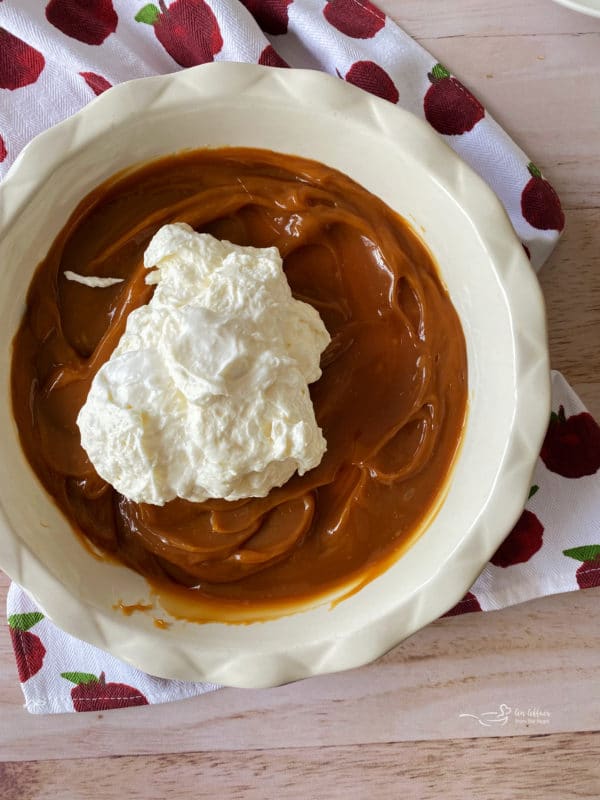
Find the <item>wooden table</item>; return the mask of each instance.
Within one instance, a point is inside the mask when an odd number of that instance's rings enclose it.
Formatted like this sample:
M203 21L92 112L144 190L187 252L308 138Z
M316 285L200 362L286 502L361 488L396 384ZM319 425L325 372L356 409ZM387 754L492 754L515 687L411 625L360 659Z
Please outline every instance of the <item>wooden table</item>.
M542 599L499 612L451 618L433 623L369 667L266 691L224 690L182 703L105 713L34 717L24 711L6 628L0 630L0 793L3 799L76 798L234 797L239 798L351 797L394 798L542 798L599 797L600 789L600 697L599 589ZM472 0L379 0L379 4L481 96L488 108L551 179L562 198L567 216L567 232L540 276L548 306L552 361L565 375L597 417L600 412L600 21L575 14L546 0L479 2ZM502 702L513 710L505 726L483 726L474 718L460 715L497 711ZM4 602L8 579L0 577L0 605Z

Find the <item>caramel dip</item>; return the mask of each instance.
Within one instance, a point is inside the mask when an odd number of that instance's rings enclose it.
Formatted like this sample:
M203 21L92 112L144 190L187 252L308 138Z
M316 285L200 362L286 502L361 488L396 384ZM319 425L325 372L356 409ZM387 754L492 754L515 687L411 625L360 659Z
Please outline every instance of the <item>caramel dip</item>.
M29 289L25 313L13 344L12 401L23 449L35 473L77 533L104 557L118 560L145 576L158 592L179 594L191 609L196 601L230 609L286 608L372 578L391 564L421 531L443 496L462 435L467 405L467 356L460 322L429 251L407 223L380 200L340 172L313 161L257 149L227 148L187 152L163 158L110 179L90 193L75 210L35 273ZM95 375L119 343L129 313L149 301L156 287L145 282L144 252L157 230L169 223L188 223L193 229L242 246L277 247L294 297L316 308L332 340L321 357L322 376L309 387L316 420L328 445L319 465L260 498L192 502L178 498L159 506L131 501L98 476L81 445L77 419ZM98 288L65 278L64 272L117 280Z

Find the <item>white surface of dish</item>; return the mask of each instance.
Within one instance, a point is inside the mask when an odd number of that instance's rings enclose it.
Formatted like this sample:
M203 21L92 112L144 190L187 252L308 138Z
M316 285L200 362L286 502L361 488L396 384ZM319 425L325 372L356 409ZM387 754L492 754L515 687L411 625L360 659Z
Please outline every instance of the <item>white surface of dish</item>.
M462 597L521 513L548 420L550 396L544 308L539 285L497 197L425 123L389 103L322 73L222 63L123 84L105 93L78 114L36 138L18 158L0 188L0 261L3 265L4 289L0 302L0 382L5 401L0 405L0 567L30 592L60 627L155 675L190 680L208 680L234 686L261 687L366 664L444 612ZM419 539L387 571L337 605L324 604L280 619L249 625L196 624L175 620L169 630L157 630L150 614L125 617L112 609L117 601L133 603L149 596L146 580L126 568L92 558L34 476L20 448L9 399L11 341L22 316L27 288L33 271L82 197L112 174L139 162L187 148L230 145L260 147L315 159L349 175L410 221L434 254L462 323L467 343L470 405L463 443L441 508Z
M108 360L98 370L77 420L82 444L98 474L124 496L137 503L161 505L178 497L197 503L214 497L231 501L252 497L265 497L272 488L284 485L296 471L301 475L319 465L327 446L315 418L308 385L321 377L320 358L331 339L316 309L293 298L277 248L242 247L195 231L184 222L160 227L145 251L146 283L157 285L151 300L128 314L125 332Z
M600 17L600 0L554 0L556 3L575 11L591 16Z

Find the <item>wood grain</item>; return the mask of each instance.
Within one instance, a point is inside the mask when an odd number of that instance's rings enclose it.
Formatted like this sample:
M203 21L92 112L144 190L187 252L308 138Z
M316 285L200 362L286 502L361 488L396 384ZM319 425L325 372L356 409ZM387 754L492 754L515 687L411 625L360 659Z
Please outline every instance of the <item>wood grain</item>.
M289 798L312 793L319 797L421 797L564 800L600 796L600 735L580 732L600 729L600 628L597 611L600 588L542 599L494 613L468 615L435 622L368 667L265 691L224 690L182 703L105 713L34 717L24 711L7 629L0 625L0 763L0 793L5 800L54 797L111 799L127 794L130 798L179 797ZM547 303L552 366L562 371L595 415L600 417L600 122L600 21L571 12L547 0L498 0L494 4L471 0L380 0L378 4L468 84L555 184L567 211L567 231L540 276ZM482 725L474 716L497 711L502 703L511 709L505 724ZM0 605L4 605L8 580L0 575Z
M547 307L550 354L552 367L562 372L595 416L600 420L600 208L572 210L566 213L567 225L563 238L547 263L540 272L540 279Z
M4 800L48 800L56 798L107 800L125 795L131 800L228 797L249 800L296 800L300 797L395 799L400 797L437 800L441 797L482 798L489 800L530 800L535 797L545 800L568 800L572 798L597 798L600 781L600 734L557 735L517 739L365 745L359 748L330 746L232 753L225 751L134 758L80 759L63 762L58 770L54 762L0 764L0 792Z
M596 32L600 31L600 20L572 12L548 0L535 0L524 3L520 0L496 0L492 4L478 0L456 0L452 2L443 0L402 0L377 0L377 5L396 21L404 30L416 39L433 38L464 38L466 44L474 37L493 37L511 39L505 45L506 61L510 60L510 47L515 38L524 35L551 35L563 38L566 34ZM468 59L468 47L463 58Z

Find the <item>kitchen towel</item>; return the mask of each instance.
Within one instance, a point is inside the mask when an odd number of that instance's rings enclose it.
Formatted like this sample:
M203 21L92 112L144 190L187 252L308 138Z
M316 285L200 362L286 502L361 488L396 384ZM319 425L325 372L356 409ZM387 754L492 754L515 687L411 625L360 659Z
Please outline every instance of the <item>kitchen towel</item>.
M479 100L441 64L368 0L177 0L153 4L133 0L0 0L0 179L25 144L38 132L70 115L113 84L133 78L165 73L214 59L324 70L422 116L487 181L502 201L534 267L539 268L555 246L565 221L558 197L538 168L491 118ZM597 510L600 485L600 429L559 374L553 374L553 413L525 512L466 597L449 614L496 609L539 596L600 584L600 515ZM35 713L100 710L176 700L219 688L212 684L168 681L149 676L56 628L19 586L10 586L7 615L27 709Z

